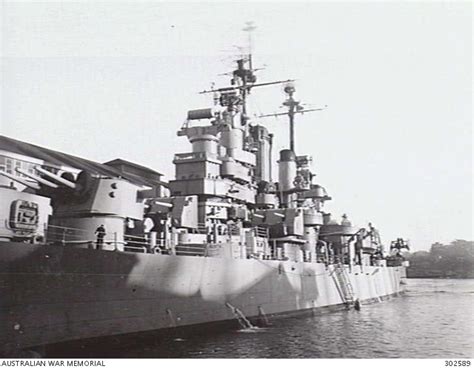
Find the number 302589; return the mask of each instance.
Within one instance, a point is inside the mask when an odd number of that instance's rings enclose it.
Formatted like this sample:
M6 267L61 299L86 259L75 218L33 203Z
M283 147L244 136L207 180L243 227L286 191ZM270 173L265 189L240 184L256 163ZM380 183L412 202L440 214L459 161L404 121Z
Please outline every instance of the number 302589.
M445 360L445 366L450 367L468 367L471 365L471 361L469 360Z

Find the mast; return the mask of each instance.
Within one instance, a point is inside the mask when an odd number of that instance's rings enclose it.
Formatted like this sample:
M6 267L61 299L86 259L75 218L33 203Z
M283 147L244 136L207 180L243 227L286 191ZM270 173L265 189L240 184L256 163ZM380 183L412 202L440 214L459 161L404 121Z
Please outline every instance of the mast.
M231 86L221 88L202 91L199 93L219 93L218 101L222 107L226 107L229 112L238 112L240 107L240 120L241 126L246 126L249 119L247 113L247 98L250 93L252 88L270 85L289 83L294 80L288 80L260 83L256 83L257 79L255 73L258 69L253 69L252 54L252 32L257 28L252 22L246 22L246 26L242 30L248 33L248 50L247 54L241 55L236 61L237 65L236 69L229 73L232 77L230 82Z
M248 32L248 53L249 67L252 71L253 70L252 63L252 32L257 28L252 21L248 21L243 29L243 31Z
M294 85L288 84L284 89L285 93L288 95L288 99L282 104L288 107L289 124L290 134L290 150L295 153L295 149L294 145L295 143L294 134L294 118L296 109L302 110L302 107L300 106L300 102L295 100L293 96L295 89Z
M285 115L289 116L289 134L290 140L289 144L291 152L295 153L295 115L299 113L302 114L307 112L320 111L325 109L328 106L326 105L322 108L309 109L305 109L299 101L295 100L294 95L296 90L294 84L291 82L284 87L284 92L288 95L287 99L282 104L287 107L289 111L280 113L261 115L260 114L259 118L270 117L275 117Z

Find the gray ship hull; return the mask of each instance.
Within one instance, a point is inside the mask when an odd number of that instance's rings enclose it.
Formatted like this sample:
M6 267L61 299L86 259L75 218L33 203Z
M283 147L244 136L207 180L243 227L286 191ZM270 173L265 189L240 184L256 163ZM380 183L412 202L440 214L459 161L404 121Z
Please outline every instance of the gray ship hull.
M248 317L255 317L263 312L268 315L288 313L342 305L344 301L332 272L333 266L327 267L323 264L286 261L246 259L230 259L190 256L155 255L7 242L0 242L0 349L6 351L74 340L141 332L230 320L234 319L234 314L227 304L238 308ZM355 296L362 301L382 298L402 292L405 267L354 266L351 270L346 266Z

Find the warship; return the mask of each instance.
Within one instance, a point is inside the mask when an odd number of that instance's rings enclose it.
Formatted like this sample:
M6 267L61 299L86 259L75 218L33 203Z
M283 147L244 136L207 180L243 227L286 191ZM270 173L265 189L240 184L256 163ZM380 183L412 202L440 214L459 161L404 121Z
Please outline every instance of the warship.
M294 98L295 86L292 80L258 83L250 53L239 58L229 86L202 92L214 95L212 107L188 111L186 119L177 134L189 140L191 151L174 155L175 179L165 183L157 171L120 159L101 164L6 137L0 136L0 348L2 355L58 343L201 326L221 322L234 322L249 327L277 316L313 312L323 309L359 308L361 303L381 300L402 293L406 264L399 252L406 246L401 238L385 250L378 231L372 224L356 228L345 214L339 220L324 211L324 204L331 199L324 187L315 183L311 156L296 154L294 120L297 114L317 109L306 109ZM284 104L289 121L289 147L278 152L277 173L273 174L273 136L265 126L250 119L246 104L248 95L257 87L282 84L287 97Z

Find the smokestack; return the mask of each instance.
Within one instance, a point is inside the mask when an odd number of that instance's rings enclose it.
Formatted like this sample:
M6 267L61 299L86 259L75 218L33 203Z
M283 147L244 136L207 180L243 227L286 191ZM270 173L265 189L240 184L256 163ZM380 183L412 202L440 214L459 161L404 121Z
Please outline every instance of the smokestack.
M293 151L286 149L280 151L279 170L279 180L280 190L284 192L286 191L290 191L295 188L294 182L297 172L296 157Z

